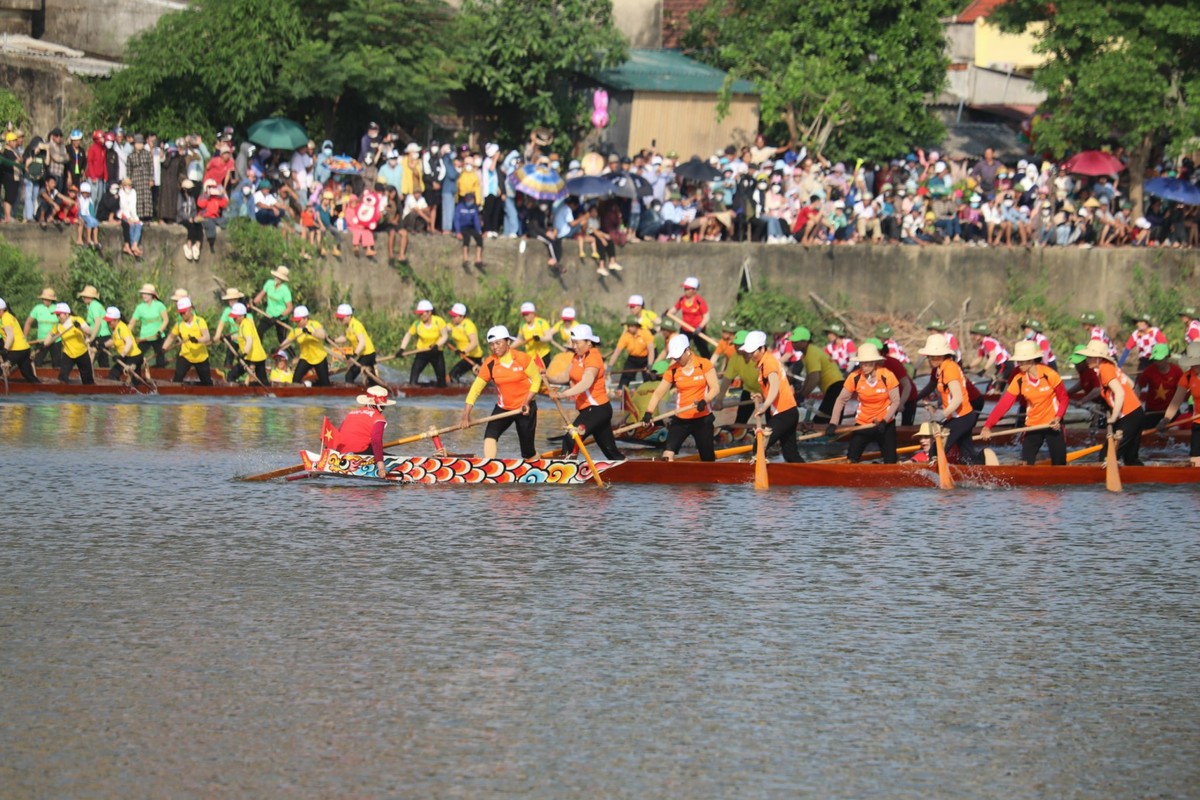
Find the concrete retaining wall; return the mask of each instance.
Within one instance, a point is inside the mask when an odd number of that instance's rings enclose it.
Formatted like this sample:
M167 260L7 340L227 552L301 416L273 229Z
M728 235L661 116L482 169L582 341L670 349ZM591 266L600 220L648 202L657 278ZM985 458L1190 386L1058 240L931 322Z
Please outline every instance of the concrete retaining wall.
M1128 307L1137 265L1166 285L1178 287L1181 303L1200 302L1196 276L1200 255L1189 251L1069 249L1012 250L957 247L862 246L810 248L748 244L682 244L636 243L621 250L620 261L625 268L621 275L600 279L591 260L577 261L574 243L567 243L566 274L557 278L546 268L546 249L532 241L522 255L515 240L487 241L484 272L461 266L461 248L448 236L414 236L409 253L414 272L423 277L448 279L465 298L477 292L482 275L509 280L521 297L622 313L629 293L643 293L650 307L662 310L678 297L680 280L689 275L700 277L703 292L717 316L734 305L744 272L755 289L770 288L803 299L812 291L838 307L901 315L917 313L933 300L931 315L955 317L964 299L971 297L971 313L981 317L1006 298L1009 269L1034 285L1044 272L1054 296L1070 311L1099 310L1112 320L1122 306ZM413 283L386 265L344 255L342 259L320 261L323 278L349 289L356 304L410 309L415 300ZM224 241L219 237L215 259L206 252L198 264L182 259L183 228L176 226L148 226L144 238L147 264L164 263L160 284L204 292L213 286L211 274L219 274ZM0 235L35 256L49 273L65 270L75 234L16 224L0 226ZM105 231L108 252L120 252L119 229ZM274 265L263 264L263 279Z

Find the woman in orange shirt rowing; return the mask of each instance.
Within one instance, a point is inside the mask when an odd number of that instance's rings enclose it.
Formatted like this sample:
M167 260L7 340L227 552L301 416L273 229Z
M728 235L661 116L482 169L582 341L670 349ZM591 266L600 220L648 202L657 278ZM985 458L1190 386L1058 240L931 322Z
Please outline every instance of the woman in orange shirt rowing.
M536 458L535 434L537 419L536 394L541 384L541 377L533 357L527 353L512 348L512 337L504 325L490 328L486 337L491 355L484 359L466 399L459 426L465 429L470 423L471 410L489 381L495 384L499 398L492 415L520 409L522 414L489 422L485 429L484 458L496 458L498 437L515 422L523 459Z
M1017 399L1023 397L1027 404L1025 426L1050 425L1049 429L1024 433L1022 447L1022 458L1026 464L1034 464L1042 443L1046 443L1053 465L1066 465L1066 444L1061 425L1061 421L1068 405L1068 397L1065 386L1057 372L1041 364L1043 351L1034 340L1024 340L1017 343L1011 353L1017 371L986 422L981 432L981 439L990 439L993 429Z
M1142 466L1139 456L1141 436L1145 414L1133 384L1120 368L1104 343L1098 340L1090 340L1081 353L1098 376L1101 388L1101 395L1110 408L1107 420L1111 432L1119 438L1117 454L1126 466Z
M845 405L852 397L857 396L859 405L855 419L857 425L872 425L870 429L855 431L848 444L847 458L850 463L858 463L868 443L874 443L879 446L883 462L889 464L897 463L895 417L901 406L899 380L891 371L883 367L884 357L876 346L868 341L857 348L858 367L848 375L833 409L832 421L827 427L827 435L835 435L836 421L840 420Z
M670 339L667 348L667 359L672 362L646 408L655 409L671 388L676 388L678 413L670 419L663 457L670 462L681 445L690 435L695 442L702 461L715 461L713 415L709 404L719 393L719 384L713 362L692 353L688 336L681 333ZM643 416L643 422L649 423L653 413L648 410Z
M785 462L798 463L803 461L798 449L796 435L799 419L799 413L793 390L779 358L774 353L767 350L767 337L764 331L751 331L746 335L744 343L738 349L749 357L757 367L758 379L764 393L752 395L759 404L754 411L754 416L763 417L770 413L769 425L771 432L765 448L780 444Z
M612 406L607 394L605 383L605 365L599 349L594 346L599 343L599 338L594 334L590 325L578 324L570 329L571 345L575 353L570 362L570 388L562 391L550 390L550 397L560 399L575 398L578 414L573 423L580 431L581 437L592 436L609 461L622 461L624 457L617 447L612 430ZM574 446L574 438L569 433L563 437L563 456L570 453Z
M943 410L935 416L934 422L945 426L949 432L943 446L947 453L957 444L960 461L966 465L979 465L981 460L972 443L972 433L979 414L972 406L966 389L967 383L961 367L953 359L954 352L950 347L945 336L941 334L930 334L924 347L919 350L919 354L927 357L933 371L931 378L943 403Z

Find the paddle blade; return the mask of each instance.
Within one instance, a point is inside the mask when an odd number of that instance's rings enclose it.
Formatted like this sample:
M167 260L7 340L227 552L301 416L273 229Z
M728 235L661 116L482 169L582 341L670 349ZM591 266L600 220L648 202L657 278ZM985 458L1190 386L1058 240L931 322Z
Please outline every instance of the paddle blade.
M1067 455L1067 464L1079 459L1099 452L1106 445L1100 444L1091 446L1072 452ZM1038 461L1039 465L1052 463L1048 459L1043 461Z
M1108 448L1106 458L1106 489L1111 492L1121 493L1123 490L1117 458L1117 438L1110 436L1108 442Z
M302 471L306 468L301 464L278 469L268 472L241 478L242 481L253 482L266 481L294 474Z
M939 482L939 489L946 490L954 489L954 484L946 458L945 443L945 435L939 434L934 437L936 445L938 474Z
M764 432L761 427L756 430L755 490L766 491L769 487L767 468L766 452Z

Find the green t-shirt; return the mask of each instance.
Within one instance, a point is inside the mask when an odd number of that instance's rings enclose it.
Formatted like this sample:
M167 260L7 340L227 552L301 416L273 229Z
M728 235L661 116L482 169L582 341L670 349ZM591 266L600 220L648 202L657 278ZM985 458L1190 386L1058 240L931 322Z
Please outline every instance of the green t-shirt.
M762 389L759 383L757 366L743 354L738 353L728 359L723 373L723 377L732 381L735 377L741 379L742 388L753 393L761 393Z
M98 337L106 337L110 336L110 330L108 325L104 318L106 309L101 303L94 299L91 299L88 304L86 314L86 320L88 324L96 332Z
M218 321L218 328L220 328L223 336L233 335L231 334L236 331L238 326L233 321L231 315L231 306L227 306L222 312Z
M53 305L48 306L39 301L30 312L28 316L33 318L37 324L36 331L36 339L43 340L50 335L51 330L58 321L57 315L53 312Z
M278 317L285 313L286 308L292 301L292 294L289 286L285 281L277 286L274 278L269 278L265 283L262 290L267 300L265 311L270 317Z
M158 338L164 327L162 316L167 307L157 298L148 303L142 302L136 307L129 321L131 328L134 322L140 323L137 336L141 340L146 340Z

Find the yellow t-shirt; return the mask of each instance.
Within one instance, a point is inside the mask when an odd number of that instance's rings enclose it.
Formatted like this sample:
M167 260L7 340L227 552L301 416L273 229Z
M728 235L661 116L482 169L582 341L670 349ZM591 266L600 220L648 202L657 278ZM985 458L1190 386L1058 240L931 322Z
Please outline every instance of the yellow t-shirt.
M804 367L807 374L816 373L820 375L819 386L823 394L831 385L843 379L841 371L826 352L814 343L810 343L803 358Z
M648 309L644 308L638 314L640 321L642 330L650 332L657 331L660 324L660 318L658 314Z
M60 334L63 348L62 352L66 356L73 359L78 358L88 352L85 337L80 326L85 322L82 318L71 315L68 320L73 324L68 328L63 328L62 323L57 323L51 328L50 336L56 336Z
M351 354L355 353L360 342L366 342L361 355L366 356L376 353L375 347L371 338L367 332L362 322L352 316L348 321L346 327L346 338Z
M269 382L273 384L292 384L294 372L288 369L272 368L269 373Z
M532 323L522 323L519 329L519 336L525 343L525 349L527 353L544 359L550 353L551 348L547 341L550 337L551 326L545 318L535 317ZM540 341L533 341L533 337L538 337Z
M132 358L141 355L141 350L127 323L119 319L115 324L110 325L111 338L110 343L110 348L117 358ZM123 355L123 351L127 342L131 345L129 352Z
M283 346L286 347L287 341L295 341L299 347L299 356L301 360L313 365L320 364L329 357L323 340L313 334L324 331L323 325L315 320L309 319L304 325L295 327ZM305 332L306 327L311 333Z
M413 322L408 330L408 335L416 337L417 349L426 350L436 345L446 324L444 319L436 315L431 315L428 325L419 320Z
M31 349L24 334L21 326L15 317L6 309L0 317L0 329L6 328L11 332L12 338L12 347L8 349L13 352L18 352ZM4 334L0 330L0 342L3 342Z
M266 353L254 322L248 317L244 317L236 327L234 337L237 341L239 352L246 361L253 363L261 362L266 360Z
M483 351L479 341L477 325L468 318L463 318L458 324L450 326L450 339L455 348L470 358L477 359L483 356ZM473 350L467 351L471 335L475 336L476 344Z
M194 314L191 323L185 323L182 319L171 329L170 334L182 340L180 356L190 363L201 363L207 361L209 357L206 345L202 343L189 341L187 337L198 339L209 332L206 321L200 316Z
M564 345L570 345L570 330L577 323L574 321L568 322L560 320L551 327L550 333L550 337L558 336Z

